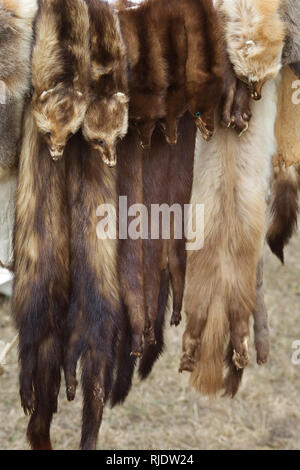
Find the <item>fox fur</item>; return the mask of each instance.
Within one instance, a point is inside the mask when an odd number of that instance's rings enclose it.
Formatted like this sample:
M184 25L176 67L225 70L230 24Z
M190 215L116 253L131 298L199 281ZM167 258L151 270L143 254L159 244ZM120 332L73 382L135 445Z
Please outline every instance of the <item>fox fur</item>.
M265 82L277 76L282 64L283 41L285 34L284 24L280 17L280 12L281 0L216 0L216 7L223 16L224 22L224 29L225 39L229 56L237 76L248 85L253 99L257 100L261 99L262 89Z
M69 295L69 275L68 271L69 259L68 205L67 198L65 161L54 164L49 157L48 149L40 135L33 116L32 104L28 104L25 113L16 200L16 211L14 237L14 266L15 274L12 301L12 311L19 334L20 386L21 403L26 414L31 415L27 432L29 443L33 449L51 449L50 426L53 414L57 407L57 398L60 386L60 370L62 363L62 355L63 333Z
M191 112L204 137L208 139L212 136L214 110L220 97L222 85L222 71L220 67L220 40L218 22L211 1L187 0L171 0L167 2L158 2L158 0L147 0L135 8L121 9L119 13L122 29L127 45L130 68L130 95L131 99L129 112L130 118L140 133L142 147L150 147L151 137L157 122L161 121L168 142L176 143L176 124L187 109Z
M21 132L24 102L26 95L30 89L30 58L32 46L33 34L33 23L37 10L37 0L25 0L21 1L13 0L1 0L0 3L0 173L4 172L16 166L17 162L17 155Z
M117 14L107 3L97 0L86 0L89 12L91 43L91 68L90 101L87 113L84 119L82 128L84 136L99 153L103 160L110 166L116 166L116 143L126 135L128 127L128 101L127 62L126 49L121 35L120 26Z
M64 149L70 137L78 131L82 124L89 102L89 87L90 65L89 42L89 23L88 10L84 0L39 0L39 10L35 25L35 40L32 57L33 112L40 132L43 136L53 159L58 161L63 155Z
M204 248L197 252L188 252L188 258L185 303L187 319L186 329L183 338L183 353L180 369L191 371L191 384L204 394L215 395L224 385L226 393L231 395L248 361L249 317L256 310L257 292L257 270L264 238L267 208L266 202L271 178L271 161L276 151L274 128L276 113L276 79L266 81L262 101L258 103L250 102L250 109L252 116L248 131L239 137L230 130L226 130L219 126L213 141L205 145L197 135L194 168L195 175L191 203L204 203L206 212L204 232L205 237ZM283 40L278 42L283 26L278 23L277 9L260 10L259 30L265 31L264 19L278 27L274 39L267 34L261 46L262 51L267 46L272 51L273 61L269 62L270 57L266 55L266 63L262 57L254 63L252 53L244 65L247 55L243 55L237 47L237 38L242 38L240 45L245 43L248 30L253 32L251 40L257 41L255 29L247 28L253 21L253 12L257 12L256 1L236 2L230 0L219 3L219 8L227 13L225 26L227 48L236 73L243 79L252 70L256 73L257 83L275 75L279 68L278 55L282 50ZM228 341L227 362L229 368L227 378L223 382L223 370L224 350ZM241 31L240 18L245 20Z

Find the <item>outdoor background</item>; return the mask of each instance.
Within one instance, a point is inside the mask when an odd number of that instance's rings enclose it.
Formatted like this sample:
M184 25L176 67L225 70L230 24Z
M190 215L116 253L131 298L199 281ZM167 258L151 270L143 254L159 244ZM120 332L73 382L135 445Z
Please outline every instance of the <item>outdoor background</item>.
M209 401L201 397L188 387L187 375L177 374L181 346L182 328L175 330L168 328L166 349L149 379L142 384L136 379L130 395L124 405L113 410L106 408L99 441L99 449L272 449L300 449L300 408L299 404L300 382L300 365L296 366L291 363L293 341L300 339L300 233L293 240L286 252L286 264L283 268L275 257L267 250L265 270L265 290L270 319L271 341L271 355L267 365L260 369L255 362L255 352L252 345L251 363L245 374L241 390L235 400L223 399ZM18 383L17 352L15 348L9 356L5 374L0 377L0 449L28 449L25 437L27 421L19 405ZM77 449L80 437L81 399L79 394L74 404L65 400L63 385L58 413L55 417L52 429L53 444L56 449ZM0 308L0 340L9 342L15 334L9 316L9 302L3 299Z

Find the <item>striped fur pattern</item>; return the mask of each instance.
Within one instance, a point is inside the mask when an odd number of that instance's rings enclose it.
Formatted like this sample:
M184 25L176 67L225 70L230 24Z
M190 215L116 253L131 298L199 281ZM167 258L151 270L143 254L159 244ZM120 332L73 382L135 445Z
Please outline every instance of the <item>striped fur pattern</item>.
M37 11L37 0L24 0L21 2L17 0L1 0L0 3L0 174L9 170L17 165L17 155L21 133L23 109L25 96L30 91L30 59L33 35L32 25Z
M148 0L135 8L122 9L119 13L122 29L127 45L131 76L130 85L130 118L139 131L142 147L150 147L151 137L157 122L161 121L168 143L176 143L176 126L187 109L191 112L204 137L208 139L212 136L214 121L214 110L221 95L222 81L220 39L218 21L211 1L188 0L161 2L157 0Z
M16 202L16 212L14 241L15 273L12 303L12 311L19 334L20 386L21 400L25 413L31 416L27 432L29 443L33 449L51 449L50 426L53 414L57 407L57 398L60 386L60 370L62 362L62 335L67 311L69 287L69 276L68 272L69 254L68 208L66 186L65 161L60 162L56 165L49 157L48 149L39 134L34 118L31 103L27 107L25 115Z
M126 49L121 35L120 26L117 14L107 3L97 0L86 0L89 12L91 41L91 66L90 103L82 127L84 136L97 151L107 165L116 166L116 143L126 135L128 127L128 94Z
M39 11L35 26L35 42L33 50L32 61L33 109L38 128L44 138L53 159L57 160L62 158L65 146L70 137L78 131L82 124L89 101L90 56L89 51L89 20L87 7L84 0L39 0Z

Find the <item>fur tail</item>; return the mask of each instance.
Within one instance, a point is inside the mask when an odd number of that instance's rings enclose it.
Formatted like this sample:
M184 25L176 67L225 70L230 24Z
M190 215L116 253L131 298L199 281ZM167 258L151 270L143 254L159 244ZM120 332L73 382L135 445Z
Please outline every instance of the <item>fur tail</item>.
M159 297L158 304L158 313L156 322L155 327L155 332L156 344L148 345L145 349L143 356L139 365L139 375L142 380L145 380L150 374L155 363L163 352L164 348L164 334L165 318L168 304L169 292L169 273L166 269L162 274L162 278Z
M297 220L299 211L298 192L300 181L300 177L296 167L292 166L291 167L285 168L281 167L275 179L273 187L273 199L271 209L271 223L267 235L267 240L272 252L284 263L284 248L288 243L297 227Z
M229 333L229 324L227 315L224 309L224 303L221 296L215 296L210 304L206 323L201 338L201 342L198 348L195 365L190 377L190 384L198 391L206 395L214 396L223 388L223 368L225 343Z

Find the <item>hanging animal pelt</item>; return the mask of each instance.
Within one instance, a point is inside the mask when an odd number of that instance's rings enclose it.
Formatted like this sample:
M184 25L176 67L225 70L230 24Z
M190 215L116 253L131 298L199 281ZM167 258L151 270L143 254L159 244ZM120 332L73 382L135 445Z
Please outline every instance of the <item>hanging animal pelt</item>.
M297 222L299 210L298 199L298 192L300 183L299 178L300 152L300 146L297 138L300 115L300 104L296 104L293 99L293 95L295 91L292 84L298 79L290 68L287 66L283 69L281 81L279 85L278 102L278 115L276 123L276 135L278 146L277 156L274 162L274 179L271 190L270 217L270 224L267 234L267 241L273 253L284 263L284 248L288 243L297 228Z
M35 42L32 57L33 112L40 132L48 146L51 157L55 160L62 158L65 146L72 135L78 131L83 121L89 102L89 78L90 74L89 23L88 10L84 0L39 0L39 10L35 25Z
M20 386L21 403L26 414L31 415L27 433L28 440L33 449L51 449L50 426L53 414L57 407L57 398L60 386L60 370L62 363L62 334L67 311L69 294L69 277L68 273L69 257L68 203L67 199L65 165L64 161L53 163L47 147L37 128L33 114L32 105L28 104L25 114L16 201L16 211L14 241L14 261L15 274L12 301L12 311L19 334Z
M117 258L118 250L117 223L117 176L116 169L109 168L116 165L116 144L126 134L128 119L127 81L125 51L116 14L110 6L97 0L87 0L90 22L91 42L91 65L90 104L82 126L83 132L74 138L68 154L68 181L71 222L71 276L72 286L66 333L65 356L64 364L68 399L73 401L76 391L76 366L80 357L82 369L83 407L81 449L95 449L104 405L109 397L113 381L113 373L116 362L118 341L126 326L119 287ZM106 238L97 225L102 222L98 211L104 204L111 207L115 212L115 216L107 209L114 230ZM130 363L130 349L126 354ZM144 320L140 335L142 340Z
M198 134L197 138L194 165L194 183L192 197L192 204L203 203L205 208L204 246L201 250L188 253L185 307L187 322L183 340L183 353L180 368L191 372L191 384L198 390L209 395L214 395L225 386L225 392L231 396L236 393L242 373L248 362L249 319L256 307L257 270L264 237L266 218L266 199L271 177L271 160L276 151L274 128L276 112L276 76L279 70L284 36L278 13L279 2L267 2L259 3L253 0L242 2L225 0L218 3L224 16L227 49L235 71L239 77L248 83L253 99L262 101L250 104L252 116L248 131L239 138L234 131L218 127L215 137L209 144L204 143ZM229 369L227 377L223 383L223 363L226 342L228 342L227 363ZM257 54L258 42L261 51L267 54Z
M25 96L30 91L30 59L33 35L32 25L37 9L37 0L25 0L21 1L9 0L0 0L0 176L4 172L16 166L17 162L17 154L21 131L24 102Z
M284 248L288 243L296 228L299 210L298 200L299 180L300 146L297 138L300 115L300 107L297 90L294 86L300 76L300 5L299 1L284 0L282 4L282 16L285 23L286 33L285 46L283 52L283 63L288 65L292 68L284 67L278 93L278 115L276 125L276 134L278 145L277 156L274 163L275 167L274 180L272 184L272 193L270 209L270 224L267 234L267 240L272 252L284 263Z
M133 8L121 9L119 15L123 34L127 45L131 77L130 82L130 92L131 100L129 114L139 133L141 144L144 148L150 146L152 134L158 121L161 121L168 143L176 143L176 126L188 108L206 140L212 137L213 129L214 110L220 97L222 71L220 67L220 38L218 21L211 1L187 0L171 0L167 2L160 2L156 0L148 0Z
M83 134L87 141L98 151L104 162L111 166L116 166L116 144L127 134L128 124L128 86L126 49L121 34L119 21L116 12L107 4L98 0L86 0L89 9L91 44L91 70L90 99L89 107L83 123Z

